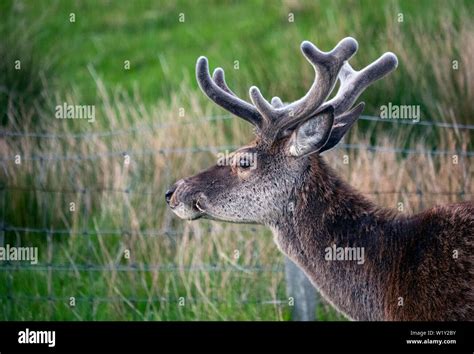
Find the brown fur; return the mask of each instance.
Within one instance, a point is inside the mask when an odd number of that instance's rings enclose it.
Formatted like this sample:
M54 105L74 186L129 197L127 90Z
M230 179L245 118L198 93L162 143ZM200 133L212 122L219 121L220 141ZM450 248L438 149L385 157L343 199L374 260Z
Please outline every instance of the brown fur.
M215 166L195 176L178 183L178 189L172 197L175 204L177 199L189 205L196 195L205 195L206 202L202 204L203 213L188 215L191 219L202 217L235 222L254 222L268 225L275 232L275 241L281 250L304 270L317 289L340 311L355 320L470 320L474 319L474 242L474 203L468 202L432 208L414 216L409 216L390 210L378 207L340 179L317 153L302 159L293 159L282 155L285 141L269 146L258 141L242 150L252 149L260 156L258 169L251 171L236 172L235 166ZM361 264L351 261L325 261L324 250L334 244L340 247L362 247L365 251L365 263ZM453 257L455 249L459 253L457 258Z
M176 214L185 219L209 218L223 221L264 224L272 228L278 247L305 271L312 282L335 307L354 320L474 320L474 204L469 202L437 207L411 217L378 207L341 180L324 162L320 154L334 147L357 120L364 107L363 103L351 108L362 91L371 83L383 77L396 68L398 62L394 53L386 53L370 65L358 71L353 70L348 61L357 50L357 42L352 38L344 38L331 52L322 52L310 42L304 41L300 48L317 73L314 84L302 99L286 105L275 96L269 104L255 86L250 89L252 105L236 97L227 86L222 69L217 69L211 79L206 57L199 58L196 67L197 79L203 92L217 104L255 125L258 137L254 143L238 150L229 164L217 165L195 176L178 181L166 194L166 200ZM355 258L350 252L334 259L330 248L360 252ZM247 154L255 157L255 163L241 163L238 157ZM326 102L338 78L340 83L337 94Z
M339 309L354 320L472 320L474 316L474 247L472 238L474 234L474 206L472 202L468 202L432 208L412 217L377 207L340 180L324 163L319 156L314 156L304 184L295 192L301 194L301 198L292 217L280 220L272 226L279 235L277 239L282 251L286 253L302 267L317 288ZM366 261L363 265L349 262L326 262L321 251L331 245L365 247ZM459 252L458 258L452 257L455 250Z

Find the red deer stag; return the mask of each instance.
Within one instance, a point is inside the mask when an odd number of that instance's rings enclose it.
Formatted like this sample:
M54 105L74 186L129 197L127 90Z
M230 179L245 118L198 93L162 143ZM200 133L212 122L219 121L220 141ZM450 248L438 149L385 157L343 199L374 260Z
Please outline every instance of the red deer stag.
M277 246L304 271L321 294L341 312L352 320L474 320L474 203L468 202L436 207L411 216L377 206L340 179L320 155L335 146L358 118L364 107L363 102L351 108L364 89L396 68L398 59L391 53L386 53L364 69L356 72L347 61L357 52L358 44L353 38L344 38L331 52L323 52L307 40L300 45L302 52L315 69L316 78L308 93L303 98L286 105L277 97L268 102L256 87L250 87L251 104L237 97L226 85L223 69L217 68L211 78L206 57L199 57L196 68L197 80L203 92L214 102L233 114L246 120L255 126L256 140L232 153L228 164L218 164L194 176L180 180L166 192L166 202L180 218L193 220L201 217L230 222L264 224L272 229ZM332 99L327 100L338 79L340 83L337 93Z

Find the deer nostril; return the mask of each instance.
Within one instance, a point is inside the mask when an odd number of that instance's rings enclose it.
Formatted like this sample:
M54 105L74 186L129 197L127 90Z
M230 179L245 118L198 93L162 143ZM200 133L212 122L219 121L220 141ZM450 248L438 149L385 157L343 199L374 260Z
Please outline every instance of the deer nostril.
M165 197L166 203L169 204L172 196L176 189L177 188L173 188L171 189L167 191L166 190Z

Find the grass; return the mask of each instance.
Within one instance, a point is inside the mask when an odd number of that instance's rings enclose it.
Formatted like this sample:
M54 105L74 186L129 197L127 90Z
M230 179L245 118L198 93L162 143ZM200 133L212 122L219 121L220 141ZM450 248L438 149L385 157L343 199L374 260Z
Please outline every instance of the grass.
M217 148L202 152L171 151L159 153L160 149L211 147L246 144L251 138L251 128L239 119L202 120L206 117L220 116L225 113L208 102L198 90L193 71L196 58L205 53L213 66L222 65L227 73L228 82L243 98L250 84L258 85L266 96L278 94L286 101L303 95L314 77L297 48L302 39L310 39L326 50L347 34L359 39L360 51L354 59L356 68L369 62L388 49L399 55L400 66L396 73L368 89L363 98L368 104L367 113L378 114L378 107L389 100L395 104L421 104L422 119L464 123L472 122L473 79L471 74L473 51L472 2L386 2L312 2L294 1L272 2L119 2L47 2L2 2L2 33L7 40L0 47L5 59L2 63L2 123L6 131L65 133L65 138L0 137L2 160L1 183L10 187L0 191L0 216L11 226L70 231L66 233L3 231L6 243L39 246L40 266L0 264L0 319L105 320L288 320L291 313L282 270L284 259L273 243L270 231L260 227L200 221L187 223L177 219L165 208L163 193L172 182L215 163ZM472 157L461 158L455 165L451 156L409 155L338 149L327 153L327 159L347 181L362 191L400 191L370 195L381 205L396 208L401 201L405 212L415 212L430 206L472 198ZM472 150L472 135L469 131L380 123L361 122L353 128L346 142L421 149ZM92 125L82 120L61 121L53 118L54 107L65 102L72 104L96 104L96 120ZM343 319L323 303L317 311L321 320ZM97 133L107 131L124 131L117 135L82 138L70 136L77 132ZM22 71L12 70L11 63L19 57L24 58ZM18 154L24 158L19 166L10 159ZM131 60L131 70L123 69L123 60ZM452 60L459 60L459 70L452 70ZM289 12L295 14L295 23L287 22ZM68 22L71 11L76 15L76 23ZM404 23L397 23L398 13L404 13ZM125 164L123 153L130 155L130 164ZM179 22L179 13L185 13L185 23ZM77 161L66 156L88 156ZM419 189L428 193L421 195L410 193ZM27 188L46 189L50 192L31 191ZM234 61L239 60L239 70L233 70ZM76 300L75 306L68 305L72 295ZM233 258L237 249L241 257Z
M111 5L108 1L87 1L75 3L51 0L46 2L26 1L8 1L1 4L2 15L17 22L5 21L3 31L9 34L17 29L29 34L31 50L49 66L54 67L51 74L52 84L59 92L79 91L83 102L97 103L96 84L88 68L93 67L107 87L122 87L129 95L138 92L145 103L154 103L158 99L167 99L185 83L196 89L193 70L198 55L209 56L211 67L222 66L227 71L229 84L243 97L247 97L248 88L253 84L261 87L265 96L278 95L288 102L302 96L314 79L310 67L299 52L299 45L303 39L309 39L325 50L332 48L338 40L346 36L353 36L360 41L360 51L352 61L358 67L372 61L383 52L391 50L400 56L400 65L396 74L377 84L363 96L368 104L366 112L378 115L379 103L387 97L395 104L420 104L425 118L437 120L447 119L465 122L472 116L472 105L468 105L466 100L472 92L469 69L472 65L473 35L472 15L474 4L470 1L401 1L379 2L370 0L362 1L202 1L197 3L188 1L160 1L142 0ZM459 70L452 70L452 60L459 60ZM130 70L123 69L125 60L130 60ZM294 22L288 22L289 13L294 14ZM70 13L75 14L75 22L70 22ZM239 63L238 70L234 70L234 61ZM184 14L184 22L180 22L180 14ZM399 22L399 14L403 14L403 22ZM441 86L430 85L439 81Z

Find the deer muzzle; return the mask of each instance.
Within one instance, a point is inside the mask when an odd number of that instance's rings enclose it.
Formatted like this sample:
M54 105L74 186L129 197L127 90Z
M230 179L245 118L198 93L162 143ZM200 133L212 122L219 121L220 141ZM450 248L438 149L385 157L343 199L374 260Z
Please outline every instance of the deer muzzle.
M165 200L168 205L179 218L190 220L195 220L205 215L204 205L205 197L202 192L195 190L192 184L188 181L184 179L181 179L168 189L165 194Z

